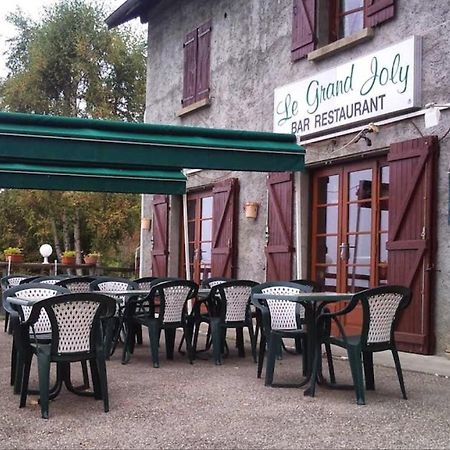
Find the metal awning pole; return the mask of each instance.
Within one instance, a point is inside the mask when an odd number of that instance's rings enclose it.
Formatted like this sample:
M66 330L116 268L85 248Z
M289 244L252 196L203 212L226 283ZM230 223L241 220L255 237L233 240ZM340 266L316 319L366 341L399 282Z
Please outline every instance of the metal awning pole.
M183 227L184 243L185 265L186 280L191 280L191 273L189 253L189 246L188 223L188 218L187 199L187 195L183 193L183 197L182 201L183 205ZM192 302L191 298L188 302L188 308L189 312L192 311Z

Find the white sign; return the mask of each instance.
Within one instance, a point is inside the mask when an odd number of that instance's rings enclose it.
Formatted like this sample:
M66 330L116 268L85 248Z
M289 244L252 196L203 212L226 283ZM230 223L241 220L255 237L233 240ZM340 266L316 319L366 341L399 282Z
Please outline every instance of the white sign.
M313 76L275 89L274 96L274 132L298 134L302 137L358 122L369 122L378 117L400 113L420 106L421 64L421 42L420 37L415 36L392 46Z

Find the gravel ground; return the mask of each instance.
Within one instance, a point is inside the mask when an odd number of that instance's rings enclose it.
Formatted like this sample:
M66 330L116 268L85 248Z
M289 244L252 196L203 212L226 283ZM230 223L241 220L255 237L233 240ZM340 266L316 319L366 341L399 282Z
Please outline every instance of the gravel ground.
M277 448L450 448L450 380L446 378L404 371L408 400L402 400L395 370L376 366L376 391L367 393L365 406L356 406L353 391L337 391L319 387L315 398L304 397L302 389L269 388L256 378L256 367L249 356L240 359L233 348L222 366L215 366L211 360L197 360L190 366L185 356L176 353L174 361L167 361L161 347L161 365L158 370L151 367L147 342L138 348L127 366L120 365L120 355L116 353L108 363L110 413L104 414L101 401L76 396L63 389L57 399L50 403L50 420L41 419L36 397L29 396L27 408L18 409L19 398L13 394L9 381L10 336L0 332L1 355L0 382L3 397L0 407L0 448L228 448ZM296 381L300 365L298 356L286 355L276 366L275 381ZM350 372L347 361L335 360L338 381L350 382ZM74 384L82 382L78 364L74 364ZM35 376L31 385L37 385Z

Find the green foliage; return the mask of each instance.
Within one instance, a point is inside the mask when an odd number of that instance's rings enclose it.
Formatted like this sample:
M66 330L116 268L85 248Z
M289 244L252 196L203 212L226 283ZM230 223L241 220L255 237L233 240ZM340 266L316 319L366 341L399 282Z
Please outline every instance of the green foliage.
M62 256L67 257L74 257L76 256L76 252L72 250L67 250L62 252Z
M16 26L18 32L17 36L9 41L7 65L10 72L2 87L1 109L12 111L83 117L93 117L134 121L142 121L144 109L145 93L145 51L146 45L144 39L127 28L122 31L113 30L109 31L104 23L107 13L97 4L79 0L61 0L46 10L41 21L34 23L19 10L8 17L9 22Z
M111 119L126 121L143 121L145 96L146 44L143 36L124 26L119 30L107 30L104 20L109 14L98 4L85 0L61 0L44 10L39 21L33 22L19 10L7 18L15 26L18 34L8 42L7 60L8 76L0 82L0 110L57 115ZM0 245L7 246L13 241L22 247L30 259L39 259L39 246L44 242L62 241L64 223L68 223L72 242L75 218L79 216L81 235L81 248L99 248L105 261L118 264L129 263L132 259L138 238L140 201L139 195L22 190L0 190ZM127 251L123 251L124 242L129 247Z
M17 247L7 247L3 252L5 256L16 255L21 255L23 254L21 249Z

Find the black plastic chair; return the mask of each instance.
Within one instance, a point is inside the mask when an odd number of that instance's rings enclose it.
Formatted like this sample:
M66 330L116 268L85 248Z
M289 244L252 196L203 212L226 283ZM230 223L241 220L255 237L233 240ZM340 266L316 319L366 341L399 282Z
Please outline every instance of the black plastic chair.
M236 328L238 352L241 357L245 356L243 333L243 328L246 327L249 333L251 344L253 358L256 363L256 345L250 308L250 296L253 288L257 283L250 280L236 280L223 283L219 283L212 287L208 302L209 323L210 323L213 352L215 364L222 364L221 354L225 344L227 328Z
M0 284L3 292L4 291L18 285L19 285L20 281L29 277L28 275L18 274L11 274L0 279ZM9 315L8 311L5 310L5 315L4 332L8 331L9 319Z
M303 374L305 375L308 369L307 364L308 359L307 348L307 332L305 328L305 307L301 304L287 300L271 299L256 299L252 298L252 304L257 308L260 313L260 320L262 324L262 329L258 361L257 378L261 377L266 348L266 344L268 350L265 380L265 385L272 386L288 386L285 384L274 385L273 380L276 357L280 352L283 338L299 338L302 340ZM252 291L252 294L256 294L293 295L305 292L312 292L312 287L290 282L268 282L255 286Z
M296 280L291 280L292 283L300 284L300 285L309 287L313 290L310 292L322 292L323 290L322 285L321 285L317 282L313 280L305 279L298 279Z
M151 286L150 293L144 299L132 298L127 305L126 320L127 337L124 348L122 362L127 364L133 351L135 330L136 325L146 326L148 329L153 367L159 367L159 345L160 333L164 328L165 334L167 359L173 359L176 328L182 328L186 339L188 357L191 364L193 359L191 343L192 338L193 320L187 309L187 302L197 295L198 287L195 282L178 279L169 281L156 282Z
M120 277L98 277L90 283L90 291L114 291L118 294L107 294L116 298L117 306L116 312L113 317L105 321L105 339L107 343L107 357L109 358L114 353L122 334L122 340L125 341L125 337L127 333L124 323L124 314L126 304L130 296L120 295L120 292L139 289L137 283L128 279Z
M24 407L26 403L30 370L33 355L37 356L39 379L39 385L41 412L42 418L49 418L49 392L50 366L51 362L56 362L63 368L76 361L89 361L91 366L94 390L93 395L98 399L103 399L105 413L109 411L109 406L104 342L101 324L101 320L110 316L115 312L116 304L113 298L97 293L78 293L57 296L39 301L33 304L29 318L19 325L20 335L20 343L24 356L24 369L21 392L20 407ZM38 342L35 333L35 327L44 311L51 325L51 340L48 344ZM30 332L34 338L30 340Z
M391 350L403 398L407 399L400 362L395 343L394 332L396 323L399 317L400 312L410 304L411 294L407 287L390 285L369 289L355 294L347 305L339 311L333 313L324 311L318 318L318 323L322 323L318 330L328 330L328 334L322 334L321 338L318 343L332 344L346 349L349 361L358 405L365 405L365 394L363 372L364 367L366 390L375 390L373 363L373 352ZM352 311L359 303L362 308L362 326L360 335L347 336L340 320ZM330 326L323 324L330 320L336 324L340 334L336 336L329 334ZM319 359L320 349L318 349L314 365L313 380L315 380L320 363ZM313 396L315 385L313 385L312 394ZM330 357L329 364L333 362ZM330 372L335 371L331 367Z

